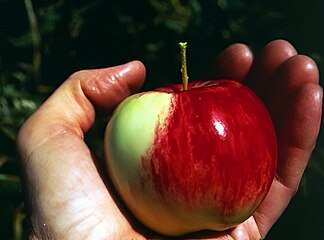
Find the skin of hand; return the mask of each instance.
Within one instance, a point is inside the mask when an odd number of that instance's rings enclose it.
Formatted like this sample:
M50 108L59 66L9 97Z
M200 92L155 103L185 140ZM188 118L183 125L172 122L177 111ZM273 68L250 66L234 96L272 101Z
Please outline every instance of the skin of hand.
M84 133L94 124L96 113L111 114L114 108L127 96L139 90L143 83L146 73L145 66L140 62L134 61L126 64L110 68L78 71L69 77L22 126L17 139L18 151L21 157L22 177L31 224L30 239L137 239L162 238L147 229L135 220L119 200L108 179L100 168L102 161L95 158L84 141ZM275 178L268 194L253 216L233 229L218 233L206 231L186 236L186 238L223 239L262 239L281 215L296 192L308 161L315 146L320 127L322 111L322 89L319 84L319 73L315 62L307 56L299 55L291 44L283 40L275 40L266 45L255 59L250 49L243 44L233 44L218 55L213 64L209 73L209 78L224 78L242 81L257 93L267 106L275 124L278 140L278 164Z

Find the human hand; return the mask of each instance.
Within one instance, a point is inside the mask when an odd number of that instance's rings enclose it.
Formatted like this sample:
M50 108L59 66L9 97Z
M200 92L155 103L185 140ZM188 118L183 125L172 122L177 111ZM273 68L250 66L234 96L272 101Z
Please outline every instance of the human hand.
M18 148L21 155L24 181L29 204L32 227L32 236L36 238L63 239L142 239L153 234L136 222L118 200L109 183L97 167L99 161L93 156L83 140L83 135L93 124L95 117L95 110L109 113L128 95L139 89L145 77L145 68L140 62L133 62L126 65L108 69L80 71L74 74L59 88L23 126L18 137ZM254 61L251 51L243 44L232 45L218 56L213 67L212 76L219 78L227 78L243 81L258 93L267 105L275 123L279 142L279 153L277 174L267 197L252 217L235 228L222 233L200 233L187 238L206 237L217 239L259 239L266 234L285 209L296 190L315 143L319 129L321 113L322 91L318 83L318 71L315 63L308 57L298 56L295 50L289 43L282 41L275 41L267 45L259 57Z
M23 177L31 223L30 239L139 239L143 238L138 230L133 230L132 220L115 198L109 183L99 166L101 163L90 151L84 141L84 134L94 122L96 111L108 114L125 98L139 89L145 78L145 68L141 62L131 62L127 64L111 68L80 71L74 74L57 89L49 98L26 122L22 127L18 135L18 149L21 157Z

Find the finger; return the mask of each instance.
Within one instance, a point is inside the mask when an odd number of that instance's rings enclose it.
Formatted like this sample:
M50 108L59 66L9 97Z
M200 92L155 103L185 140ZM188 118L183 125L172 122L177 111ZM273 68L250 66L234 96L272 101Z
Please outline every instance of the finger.
M95 116L95 109L104 110L108 114L126 97L141 87L145 78L145 66L140 62L134 61L126 64L110 68L91 70L83 70L74 74L58 88L32 116L27 122L24 129L29 130L38 129L38 132L28 132L29 136L29 146L25 146L25 149L32 149L36 142L46 138L50 135L57 134L61 127L67 128L82 138L84 132L88 130L93 123ZM35 129L29 125L37 126Z
M230 79L240 81L244 79L249 71L252 64L253 58L252 52L250 50L246 45L242 44L233 44L226 49L221 52L215 59L207 75L207 78L212 79Z
M266 197L258 208L254 215L255 220L257 223L260 233L263 238L266 236L273 225L278 219L287 207L292 197L292 193L290 189L277 180L274 180L270 189Z
M265 95L265 91L267 91L268 84L271 84L271 80L273 77L273 75L280 66L284 62L291 57L297 54L297 52L291 44L286 41L282 40L275 40L266 45L260 54L256 58L253 65L250 73L247 79L246 84L257 93L262 97Z
M297 165L298 161L302 165L306 165L318 134L321 116L321 89L318 84L319 80L319 73L315 62L307 56L296 55L287 60L278 70L271 87L269 91L271 93L266 103L276 127L279 150L279 156L277 169L277 173L286 186L296 189L298 185L299 181L292 179L300 178L305 167ZM305 161L293 160L298 156ZM288 166L300 169L289 169ZM296 155L294 158L291 154Z
M275 74L273 74L273 79L271 83L268 88L269 95L265 101L274 121L277 127L282 119L284 119L284 115L286 115L286 111L290 108L288 105L293 99L292 99L297 89L301 86L306 83L319 83L319 74L318 69L315 62L310 58L306 56L299 55L295 55L287 60L280 66Z
M306 83L297 90L296 95L290 106L287 115L283 124L283 128L279 133L278 141L279 149L277 173L276 179L273 183L267 196L258 209L255 215L261 235L265 236L271 227L277 220L286 208L291 199L297 190L300 181L315 144L318 135L322 111L322 98L323 94L320 85L313 83Z
M286 116L283 118L283 122L278 135L278 142L279 148L278 159L277 174L280 181L285 185L294 191L297 191L298 185L316 142L317 137L319 133L322 111L322 89L318 84L308 83L303 85L296 91L296 95L288 107Z

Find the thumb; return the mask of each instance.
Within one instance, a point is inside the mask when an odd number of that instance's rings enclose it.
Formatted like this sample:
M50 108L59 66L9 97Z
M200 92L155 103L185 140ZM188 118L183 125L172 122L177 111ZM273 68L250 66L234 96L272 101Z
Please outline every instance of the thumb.
M21 159L22 175L33 231L40 239L45 236L56 239L72 239L76 237L83 239L85 234L88 238L97 234L95 238L118 231L120 227L127 223L103 182L95 165L93 157L83 139L83 134L92 124L95 118L95 109L99 108L110 112L121 101L130 94L140 88L144 80L146 70L141 62L131 62L130 63L115 67L95 70L83 70L74 74L58 88L26 122L20 130L17 139L17 146Z
M56 135L64 129L77 136L83 139L83 135L92 125L95 118L95 110L102 111L108 114L126 97L136 91L142 86L146 73L144 65L138 61L134 61L122 65L109 68L79 71L71 75L44 103L26 122L21 129L18 137L18 145L23 154L29 155L33 148L53 135ZM19 141L22 139L30 139L27 141Z
M72 77L80 80L81 87L86 97L92 102L96 109L106 114L111 112L121 101L129 95L139 90L142 85L145 78L146 72L144 65L139 61L134 61L127 64L122 65L111 68L90 70L86 70L75 73Z

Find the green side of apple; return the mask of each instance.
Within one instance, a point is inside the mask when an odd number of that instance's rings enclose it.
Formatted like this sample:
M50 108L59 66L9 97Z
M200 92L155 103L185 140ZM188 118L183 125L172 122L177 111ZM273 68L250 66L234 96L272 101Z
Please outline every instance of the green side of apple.
M111 173L121 179L117 180L119 184L125 180L126 180L123 184L128 184L126 179L136 179L136 169L140 168L141 158L147 154L154 140L156 126L163 123L169 114L169 110L171 105L171 94L160 92L155 92L153 91L142 94L136 94L129 97L119 105L114 114L107 127L104 146L107 156Z

